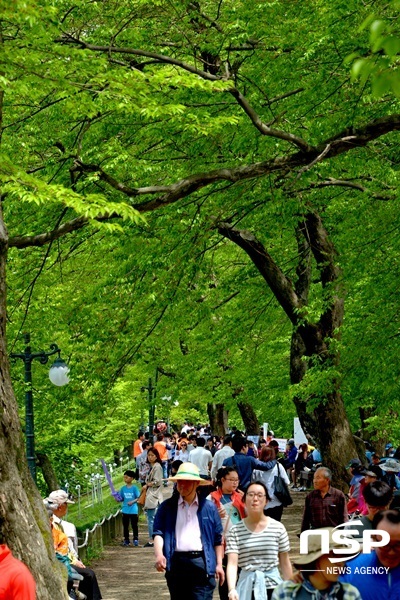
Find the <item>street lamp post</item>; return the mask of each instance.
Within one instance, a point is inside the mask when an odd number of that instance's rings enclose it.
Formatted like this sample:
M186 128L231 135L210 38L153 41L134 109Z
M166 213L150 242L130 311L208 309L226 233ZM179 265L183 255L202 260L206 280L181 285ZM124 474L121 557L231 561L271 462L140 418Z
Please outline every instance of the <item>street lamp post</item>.
M141 390L143 393L146 389L148 391L149 411L149 437L150 441L152 441L154 425L155 407L155 401L157 385L158 373L158 369L156 369L156 379L154 387L153 385L152 378L149 378L148 382L148 386L142 386Z
M10 353L12 359L19 359L23 360L25 368L24 374L25 374L26 391L25 396L25 421L26 451L28 466L33 479L36 481L36 467L34 437L34 414L32 390L32 372L31 367L33 360L37 359L42 364L47 364L49 356L58 353L58 358L50 369L49 374L50 379L55 385L60 386L67 384L69 381L68 373L69 369L60 357L60 350L56 344L51 344L48 352L43 351L32 353L30 345L30 334L26 332L23 336L26 345L24 353Z

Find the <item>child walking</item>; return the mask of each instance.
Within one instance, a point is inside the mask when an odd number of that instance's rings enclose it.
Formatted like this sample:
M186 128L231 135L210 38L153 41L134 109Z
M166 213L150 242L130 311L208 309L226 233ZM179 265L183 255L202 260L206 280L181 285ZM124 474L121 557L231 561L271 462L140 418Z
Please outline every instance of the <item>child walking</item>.
M120 490L120 494L123 502L122 509L123 530L124 536L123 546L130 546L129 533L129 525L131 525L133 532L133 546L139 546L138 537L138 509L137 500L140 494L137 486L133 484L135 473L131 470L126 470L123 476L125 484Z

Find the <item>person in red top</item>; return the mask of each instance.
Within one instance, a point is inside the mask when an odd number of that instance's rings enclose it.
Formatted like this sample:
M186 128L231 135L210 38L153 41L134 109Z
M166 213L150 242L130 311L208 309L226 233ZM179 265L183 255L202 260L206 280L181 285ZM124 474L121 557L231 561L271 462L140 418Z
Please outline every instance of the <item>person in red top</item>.
M0 600L36 600L36 585L33 577L26 565L12 555L11 551L6 544L0 544Z
M144 441L145 437L144 433L140 430L138 433L138 439L134 442L133 451L133 457L136 459L142 452L142 442Z

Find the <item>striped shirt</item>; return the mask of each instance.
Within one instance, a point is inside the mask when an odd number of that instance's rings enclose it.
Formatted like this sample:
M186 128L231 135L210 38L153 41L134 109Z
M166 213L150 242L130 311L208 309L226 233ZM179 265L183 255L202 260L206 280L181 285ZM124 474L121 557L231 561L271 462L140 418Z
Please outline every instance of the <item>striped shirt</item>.
M227 538L226 554L233 553L238 554L238 566L247 571L267 571L279 566L279 553L290 551L289 539L285 528L283 524L269 517L269 521L265 529L259 532L251 532L243 521L233 526L228 533ZM276 585L273 580L269 581L266 575L266 583L267 587Z

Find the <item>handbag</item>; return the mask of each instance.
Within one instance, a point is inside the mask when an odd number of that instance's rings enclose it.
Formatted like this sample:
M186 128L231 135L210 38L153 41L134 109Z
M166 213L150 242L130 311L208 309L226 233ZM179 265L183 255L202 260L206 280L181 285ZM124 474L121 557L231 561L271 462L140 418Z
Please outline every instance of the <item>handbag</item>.
M280 473L279 463L277 466L278 471L278 475L274 476L274 494L281 504L285 507L289 506L289 505L293 504L293 499L292 499L287 485L285 481L282 477Z
M142 488L141 492L137 500L137 504L140 506L144 506L146 498L147 490L147 488Z

